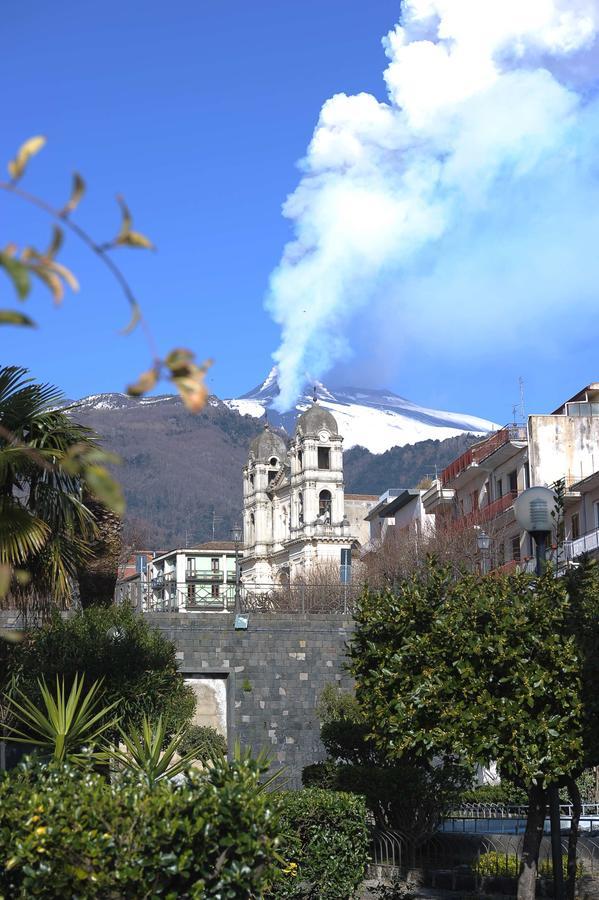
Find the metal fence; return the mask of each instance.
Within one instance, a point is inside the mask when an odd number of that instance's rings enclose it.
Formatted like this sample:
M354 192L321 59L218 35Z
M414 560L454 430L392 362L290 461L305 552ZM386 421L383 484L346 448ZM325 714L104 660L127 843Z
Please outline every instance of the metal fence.
M167 582L158 589L150 583L133 581L118 583L115 597L116 603L127 603L142 612L215 612L325 614L351 615L362 588L360 584L321 582L295 582L291 585L253 584L240 584L238 588L234 584L198 584Z
M370 861L371 874L386 877L396 874L404 877L408 874L420 873L422 879L437 887L472 889L479 888L483 879L490 877L516 877L519 870L522 851L522 835L484 834L454 834L438 833L416 844L407 834L400 831L375 828L371 836ZM578 839L577 858L579 876L599 876L599 839L583 833ZM550 839L546 836L541 843L539 858L539 872L541 876L550 874L552 862ZM567 855L568 836L562 836L562 854Z

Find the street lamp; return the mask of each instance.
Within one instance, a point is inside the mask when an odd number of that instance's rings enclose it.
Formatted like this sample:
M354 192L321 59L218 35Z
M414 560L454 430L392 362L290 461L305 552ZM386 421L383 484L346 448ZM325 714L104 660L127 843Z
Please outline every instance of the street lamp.
M488 571L489 553L491 542L489 535L483 530L480 530L477 535L477 544L481 559L481 572L484 576Z
M557 497L552 489L541 486L534 486L522 492L514 501L514 511L516 520L519 526L534 538L536 554L536 576L542 576L546 563L546 555L547 539L553 529ZM564 894L560 824L559 790L557 784L553 784L548 787L550 816L554 893L555 900L563 900Z
M242 531L240 525L236 523L233 526L231 530L231 536L234 543L235 551L235 603L234 608L236 616L239 612L240 590L239 556L239 547L242 536Z
M557 499L556 494L548 487L536 486L523 491L516 499L514 503L514 512L517 523L523 530L528 532L534 538L536 551L536 574L540 576L545 568L547 539L552 530Z

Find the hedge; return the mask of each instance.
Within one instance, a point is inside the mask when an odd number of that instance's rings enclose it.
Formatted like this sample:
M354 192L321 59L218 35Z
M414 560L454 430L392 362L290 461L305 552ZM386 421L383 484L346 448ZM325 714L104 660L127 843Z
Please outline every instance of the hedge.
M281 845L279 851L285 862L282 876L272 892L278 898L317 897L321 900L343 900L352 896L363 879L368 856L369 837L365 804L363 798L350 794L316 789L306 789L299 791L283 791L278 794L279 824Z
M175 645L128 607L114 606L106 608L92 607L64 620L57 613L48 625L27 632L25 640L17 644L0 643L0 690L13 673L18 674L18 687L34 700L39 696L38 680L42 675L47 683L54 684L56 675L64 677L68 689L76 673L84 674L87 686L102 677L106 703L119 700L118 711L124 729L130 724L140 725L144 714L155 720L160 714L171 732L191 722L196 703L193 689L187 685L178 670Z
M273 811L274 797L258 788L262 767L247 758L230 764L220 761L204 774L192 773L184 784L159 783L151 789L136 779L119 778L112 784L93 771L53 765L42 767L31 761L0 777L0 897L18 900L41 897L56 900L67 898L124 898L136 900L143 898L244 898L264 896L280 866L276 854L277 818Z

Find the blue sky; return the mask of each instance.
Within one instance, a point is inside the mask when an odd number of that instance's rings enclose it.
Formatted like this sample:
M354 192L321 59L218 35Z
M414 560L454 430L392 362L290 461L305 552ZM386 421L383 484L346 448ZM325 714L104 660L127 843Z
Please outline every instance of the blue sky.
M380 38L398 21L399 3L388 0L240 0L236 2L105 0L102 4L20 2L3 21L0 60L2 82L13 87L3 98L2 152L7 161L24 138L42 132L49 144L31 165L23 186L61 205L67 197L72 169L82 172L89 188L77 218L99 239L109 239L119 227L115 193L124 193L139 229L155 240L157 254L121 249L117 255L138 296L162 351L178 345L190 346L200 358L215 357L209 387L221 397L238 395L263 380L281 333L263 307L270 277L291 234L290 222L281 215L281 205L299 182L298 160L304 155L323 103L337 92L369 92L382 101L387 97L382 75L386 62ZM516 346L474 358L404 341L397 321L397 359L382 316L366 332L358 320L356 334L348 333L357 355L337 368L333 379L391 388L418 403L509 421L518 393L518 375L525 376L528 411L548 411L584 384L599 378L593 317L586 316L583 329L563 343L564 321L552 313L546 322L549 349L535 354ZM61 257L78 275L82 288L57 310L41 287L28 302L28 311L41 325L36 332L3 328L4 361L28 366L36 377L58 384L69 397L120 389L149 363L141 332L125 338L117 334L129 315L120 291L96 259L69 237ZM2 194L0 212L4 240L44 244L49 226L43 216Z

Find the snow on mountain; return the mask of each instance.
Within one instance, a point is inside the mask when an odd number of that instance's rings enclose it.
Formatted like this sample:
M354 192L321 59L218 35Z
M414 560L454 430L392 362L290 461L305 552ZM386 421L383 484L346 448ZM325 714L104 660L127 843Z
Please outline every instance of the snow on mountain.
M356 445L364 446L373 453L381 453L391 448L429 439L441 440L463 433L483 434L500 427L490 421L465 414L435 410L420 406L390 391L347 387L331 389L318 381L315 386L318 401L332 412L338 423L346 449ZM222 403L241 414L261 419L267 410L270 423L285 429L289 434L293 433L296 417L312 403L312 390L306 390L292 410L282 414L275 411L272 405L279 392L276 366L262 384L243 396L222 401L212 395L209 399L210 406L218 406ZM118 410L169 404L181 405L180 397L173 395L164 395L135 398L116 392L92 395L68 404L70 408L86 410Z
M317 381L315 388L319 402L333 413L339 425L346 449L359 444L374 453L381 453L391 448L429 439L443 439L467 432L482 434L497 429L498 425L487 420L465 414L440 411L420 406L390 391L347 387L330 389ZM278 393L277 371L275 366L262 384L241 397L225 400L226 405L244 415L261 418L267 410L270 422L292 432L297 414L307 408L312 401L312 391L306 390L292 411L280 414L271 407Z

